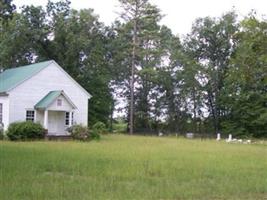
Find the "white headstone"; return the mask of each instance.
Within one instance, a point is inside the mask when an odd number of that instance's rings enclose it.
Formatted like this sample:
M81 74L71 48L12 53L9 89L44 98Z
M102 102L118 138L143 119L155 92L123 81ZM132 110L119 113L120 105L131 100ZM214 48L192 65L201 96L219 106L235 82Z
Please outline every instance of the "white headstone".
M216 139L217 141L221 140L221 134L219 133L217 133L217 138Z
M193 137L194 139L194 134L192 133L186 133L186 138L192 139Z
M231 141L232 139L232 134L229 134L228 140Z

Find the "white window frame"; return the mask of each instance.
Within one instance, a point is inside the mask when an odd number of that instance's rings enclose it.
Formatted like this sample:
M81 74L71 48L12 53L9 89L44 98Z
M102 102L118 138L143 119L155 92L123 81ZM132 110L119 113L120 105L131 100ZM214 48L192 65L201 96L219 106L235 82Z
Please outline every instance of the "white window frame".
M74 112L70 113L72 114L71 120L72 119L71 123L73 126L74 122Z
M61 99L57 99L57 106L61 107L63 102L63 100Z
M65 112L65 126L69 126L70 122L70 112Z
M35 120L35 111L33 110L26 110L26 121L30 121L34 122Z
M70 124L70 113L71 113L72 117L71 118L71 123L73 126L74 118L74 112L70 112L65 112L65 126L69 126Z

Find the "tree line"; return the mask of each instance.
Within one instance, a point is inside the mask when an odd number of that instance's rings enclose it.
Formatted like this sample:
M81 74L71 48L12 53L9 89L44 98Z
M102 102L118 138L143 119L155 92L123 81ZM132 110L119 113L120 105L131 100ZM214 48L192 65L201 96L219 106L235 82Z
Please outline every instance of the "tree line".
M237 136L247 136L262 137L267 136L267 20L256 18L256 13L252 12L239 22L235 11L230 11L217 18L209 17L196 19L192 26L191 32L182 38L172 33L171 29L159 23L163 16L159 8L146 0L119 0L121 11L118 19L108 26L101 22L92 9L85 9L77 10L70 8L70 0L64 0L57 2L48 1L46 7L36 6L23 6L19 12L11 0L0 0L0 67L5 68L14 67L50 59L54 59L74 78L93 95L89 105L89 126L100 121L111 127L116 121L113 116L115 112L121 111L125 113L125 119L130 133L151 133L161 131L172 133L184 133L189 131L202 134L213 133L233 134ZM124 98L124 102L117 106L119 98Z

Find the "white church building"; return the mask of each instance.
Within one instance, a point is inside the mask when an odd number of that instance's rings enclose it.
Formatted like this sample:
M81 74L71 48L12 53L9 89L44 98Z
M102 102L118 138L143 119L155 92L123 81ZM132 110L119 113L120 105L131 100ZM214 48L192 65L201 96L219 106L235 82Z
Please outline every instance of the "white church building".
M81 124L86 126L88 121L88 101L92 96L54 61L50 60L25 66L4 70L0 75L0 122L6 131L10 123L22 121L31 121L42 124L43 127L48 130L48 135L68 135L67 128L75 124Z

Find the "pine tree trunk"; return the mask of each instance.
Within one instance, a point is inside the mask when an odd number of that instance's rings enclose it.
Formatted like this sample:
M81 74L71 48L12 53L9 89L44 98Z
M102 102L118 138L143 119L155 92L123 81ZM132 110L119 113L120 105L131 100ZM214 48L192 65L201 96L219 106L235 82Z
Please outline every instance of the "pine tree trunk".
M132 58L131 75L130 92L130 134L133 134L134 128L134 82L135 68L136 50L136 46L137 30L137 26L136 17L134 20L134 24L133 41Z

